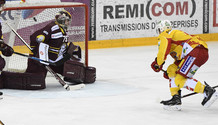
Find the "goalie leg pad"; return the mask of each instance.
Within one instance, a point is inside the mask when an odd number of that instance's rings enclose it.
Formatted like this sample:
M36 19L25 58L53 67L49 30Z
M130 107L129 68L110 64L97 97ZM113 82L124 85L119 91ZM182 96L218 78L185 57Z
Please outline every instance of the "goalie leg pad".
M80 83L84 82L85 72L84 64L80 62L72 60L69 60L65 62L64 65L63 76L69 78L67 79L72 79L67 81L71 82L69 81L74 82Z
M0 68L1 72L2 70L5 66L5 59L0 56Z
M2 80L4 81L3 83L3 87L9 89L13 89L30 90L37 90L44 89L46 87L45 84L45 79L44 75L39 73L40 74L32 73L21 73L13 72L3 71L1 75L2 75Z
M0 75L0 89L3 89L3 84L2 75Z
M96 80L96 68L94 67L86 67L85 70L85 78L84 82L87 83L94 83Z

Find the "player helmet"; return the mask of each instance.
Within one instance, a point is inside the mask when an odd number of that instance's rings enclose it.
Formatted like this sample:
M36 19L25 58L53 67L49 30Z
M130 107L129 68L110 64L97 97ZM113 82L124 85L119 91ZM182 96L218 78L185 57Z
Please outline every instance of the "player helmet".
M58 24L65 30L67 30L68 26L70 25L72 16L71 15L68 11L64 10L59 11L56 15L55 18Z
M166 30L169 30L169 32L172 28L171 24L169 20L165 20L157 22L156 28L156 32L159 34Z
M5 4L5 0L0 0L0 13L2 9L2 8L4 5Z
M5 3L5 0L0 0L0 4L2 7Z

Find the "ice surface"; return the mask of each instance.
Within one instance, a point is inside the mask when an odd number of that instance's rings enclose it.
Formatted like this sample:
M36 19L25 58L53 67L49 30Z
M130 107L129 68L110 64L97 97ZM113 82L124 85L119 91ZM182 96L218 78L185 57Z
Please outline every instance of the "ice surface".
M214 125L218 124L218 102L216 102L209 108L205 108L200 104L204 96L199 94L184 98L182 101L182 111L167 111L158 103L162 100L171 98L168 86L168 81L163 78L161 73L154 72L150 67L151 62L154 60L157 52L157 46L145 46L141 47L116 48L108 49L89 50L89 65L97 67L97 79L96 83L87 85L84 89L71 92L64 90L62 86L52 77L46 78L47 86L46 90L34 91L8 90L4 89L4 99L0 100L0 120L6 125L173 125ZM212 86L218 85L218 49L218 42L208 42L210 56L208 62L200 68L195 76L195 78L201 81L205 81ZM164 66L164 70L170 63L171 60L169 56L168 60ZM191 92L182 88L182 95Z

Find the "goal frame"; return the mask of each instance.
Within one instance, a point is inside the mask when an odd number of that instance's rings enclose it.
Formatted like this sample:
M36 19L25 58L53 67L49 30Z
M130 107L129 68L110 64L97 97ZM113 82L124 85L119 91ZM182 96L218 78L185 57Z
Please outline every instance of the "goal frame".
M8 4L4 6L3 11L16 10L22 10L35 9L39 9L48 8L46 9L52 8L56 8L73 7L84 7L85 11L85 26L84 24L85 28L85 42L84 40L85 44L85 66L88 66L88 6L85 4L77 2L62 2L46 3L40 4L42 3L28 3L24 2L26 3L16 4Z

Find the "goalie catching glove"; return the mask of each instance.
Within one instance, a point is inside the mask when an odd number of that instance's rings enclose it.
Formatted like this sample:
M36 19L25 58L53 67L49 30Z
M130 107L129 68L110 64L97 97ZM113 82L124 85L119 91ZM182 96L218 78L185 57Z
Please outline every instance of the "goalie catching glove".
M12 55L14 51L13 48L12 48L8 45L4 43L2 39L0 41L0 50L4 56L11 56Z
M162 68L165 62L159 66L157 63L157 58L154 59L156 60L152 62L151 67L155 72L160 72L158 71L162 70Z
M63 64L68 60L73 57L75 60L80 60L81 58L81 48L80 47L75 45L71 42L67 48L65 53L63 54L63 58L59 60L56 62L55 63L56 66L59 66Z

